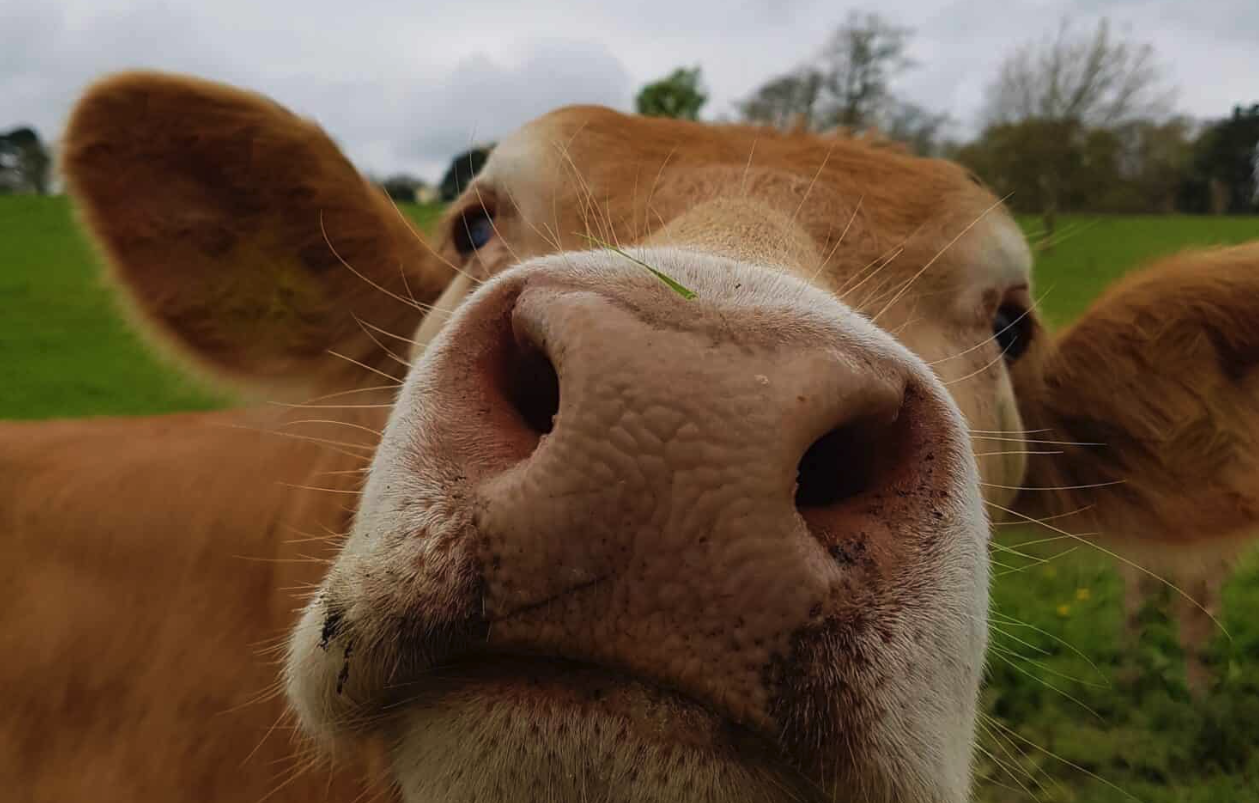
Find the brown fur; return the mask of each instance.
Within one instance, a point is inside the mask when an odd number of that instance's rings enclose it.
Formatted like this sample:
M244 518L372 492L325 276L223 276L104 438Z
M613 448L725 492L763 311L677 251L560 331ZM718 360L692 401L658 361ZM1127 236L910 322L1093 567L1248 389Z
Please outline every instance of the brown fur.
M422 316L421 309L397 299L431 302L450 278L450 270L430 252L381 192L369 186L321 129L264 98L215 84L142 72L113 76L93 86L76 107L65 134L64 169L84 217L139 321L178 353L223 378L292 395L358 380L361 370L328 353L331 348L393 375L400 372L354 318L390 331L411 332ZM373 283L398 297L383 305L384 294ZM342 259L369 282L342 266Z
M0 624L12 656L0 670L8 714L0 740L0 772L11 800L259 800L285 783L287 799L353 799L366 769L356 756L341 756L338 774L309 769L275 681L285 634L302 595L310 592L353 509L355 491L391 394L358 392L313 402L351 408L257 409L193 415L4 425L0 432L0 471L8 479L0 519L8 548L0 575L6 593ZM133 314L157 341L214 376L277 398L297 399L387 383L405 368L380 346L400 347L365 324L402 335L412 332L451 272L316 126L255 95L195 80L133 72L93 86L76 108L66 135L65 166L77 204Z
M1259 243L1242 246L1181 254L1129 275L1105 292L1080 319L1013 371L1027 428L1048 428L1056 439L1102 446L1063 446L1065 454L1052 461L1032 461L1027 484L1037 487L1065 487L1117 483L1106 487L1023 494L1021 504L1049 516L1087 507L1071 525L1095 526L1117 536L1126 535L1148 543L1189 546L1252 529L1259 511L1259 421L1254 417L1258 383L1253 369L1259 364L1259 317L1253 303L1259 296Z
M396 295L432 303L450 278L451 234L469 208L497 205L501 240L464 266L487 275L535 254L589 246L584 231L618 243L653 236L698 202L737 192L756 194L798 223L821 258L816 280L890 328L913 323L916 305L934 306L967 290L978 246L963 238L892 308L910 278L995 200L956 166L872 148L859 140L637 118L582 106L537 121L560 146L527 160L566 178L533 195L488 186L467 193L447 214L432 253L314 125L259 97L197 80L129 73L97 84L77 107L66 140L66 172L85 219L140 320L180 354L224 379L292 396L383 384L382 378L325 353L332 348L393 377L403 370L359 326L356 317L403 337L413 332L423 314L346 270L323 242L321 215L333 247L359 272ZM323 545L290 541L343 532L353 508L356 474L373 443L384 409L287 412L288 419L333 418L352 425L282 425L281 413L255 410L146 419L10 424L0 428L0 474L11 478L0 502L0 526L9 547L0 576L6 657L0 675L7 716L0 727L0 773L10 800L258 800L284 780L292 738L278 701L249 702L274 682L273 657L257 654L292 625L295 598L323 575ZM1188 549L1250 531L1255 502L1251 363L1258 349L1254 247L1174 260L1126 280L1056 342L1043 332L1013 373L1026 429L1052 428L1060 439L1101 440L1107 447L1032 459L1027 485L1049 486L1123 480L1126 484L1062 494L1024 492L1018 502L1032 516L1093 505L1090 515L1109 532ZM337 770L303 774L273 800L353 799L366 764L342 755ZM984 329L995 300L975 300L974 322L957 322L975 353L937 370L1001 382ZM775 233L748 228L762 252L773 252ZM380 395L364 394L317 403L382 403ZM856 292L854 277L885 264Z
M1249 542L1259 524L1259 378L1254 369L1259 363L1259 243L1178 254L1131 274L1106 291L1077 322L1015 369L1014 376L1026 427L1051 433L1045 437L1094 446L1060 446L1064 453L1052 460L1031 460L1026 484L1032 489L1019 496L1020 507L1035 517L1054 516L1053 526L1072 533L1097 533L1102 544L1178 587L1177 604L1193 692L1204 693L1210 681L1200 655L1214 629L1208 613L1215 613L1223 565ZM1135 611L1151 578L1129 567L1129 628L1135 627Z
M345 531L353 495L297 490L287 483L353 491L356 476L326 473L363 464L296 435L370 445L370 436L338 426L282 427L281 417L266 409L220 413L0 425L0 471L7 479L0 523L7 547L0 565L0 625L8 658L0 664L0 684L6 712L0 734L0 776L6 777L4 798L14 801L260 800L302 767L298 747L275 681L282 639L300 595L322 576L328 534ZM286 790L293 800L350 800L367 768L345 755L340 779L329 790L327 772L306 772Z

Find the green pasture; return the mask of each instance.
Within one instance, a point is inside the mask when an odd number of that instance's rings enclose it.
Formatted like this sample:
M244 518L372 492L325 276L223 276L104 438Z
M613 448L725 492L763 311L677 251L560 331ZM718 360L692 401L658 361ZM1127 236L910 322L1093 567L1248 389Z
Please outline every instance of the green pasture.
M978 762L981 801L1145 801L1149 803L1226 803L1259 800L1259 555L1252 554L1227 585L1221 633L1213 642L1211 658L1222 681L1204 703L1192 704L1185 690L1175 634L1163 607L1155 605L1143 613L1144 635L1134 648L1120 640L1122 588L1110 560L1066 541L1034 548L1037 561L997 551L994 642L984 706L987 715ZM210 409L231 400L185 377L152 356L120 318L99 277L97 263L64 198L0 197L0 418L39 418ZM1050 250L1038 251L1036 273L1038 306L1051 324L1062 325L1081 313L1106 284L1151 258L1189 247L1259 239L1259 218L1129 217L1061 217ZM433 220L434 207L404 207L422 226ZM998 535L1001 546L1014 546L1029 536L1015 531ZM1042 239L1037 219L1022 221L1033 242Z

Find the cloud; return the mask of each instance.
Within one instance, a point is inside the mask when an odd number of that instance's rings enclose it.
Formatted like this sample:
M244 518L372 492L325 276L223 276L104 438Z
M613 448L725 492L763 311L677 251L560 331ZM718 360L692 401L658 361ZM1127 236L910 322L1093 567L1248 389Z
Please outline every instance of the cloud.
M495 139L526 120L559 105L586 101L627 108L637 87L681 65L701 64L710 92L709 117L731 112L735 101L816 51L849 10L821 0L643 0L633 3L552 0L544 6L509 0L463 0L459 3L418 3L413 0L214 0L44 0L6 5L0 15L0 127L32 123L48 138L57 138L74 99L88 83L109 71L139 66L190 73L251 88L321 122L361 167L379 173L407 168L435 180L453 156L473 139ZM904 75L897 88L908 100L952 114L967 134L1000 59L1016 45L1050 30L1067 14L1084 28L1105 12L1123 33L1153 43L1165 63L1169 79L1181 88L1181 108L1199 116L1225 116L1234 103L1257 100L1253 82L1259 63L1252 44L1259 39L1259 4L1251 0L1213 0L1208 14L1201 0L887 0L863 4L917 30L910 51L923 66Z
M532 119L564 104L597 104L627 109L632 101L633 81L623 65L603 45L563 40L533 41L523 46L524 55L510 61L499 61L485 53L460 60L442 84L418 90L410 100L404 154L425 160L456 155L474 142L494 141Z

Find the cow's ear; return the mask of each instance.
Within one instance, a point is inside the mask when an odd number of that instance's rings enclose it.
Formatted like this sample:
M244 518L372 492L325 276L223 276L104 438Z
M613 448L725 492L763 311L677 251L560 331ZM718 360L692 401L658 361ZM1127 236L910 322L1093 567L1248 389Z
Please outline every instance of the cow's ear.
M1026 429L1046 432L1030 437L1069 442L1043 449L1062 453L1031 455L1024 489L1016 502L1021 513L1034 517L1057 516L1054 525L1073 532L1094 531L1150 542L1191 544L1231 536L1253 529L1259 516L1259 292L1259 242L1244 246L1180 254L1130 275L1098 299L1074 325L1015 366L1014 381Z
M112 76L90 87L74 109L64 140L63 167L71 194L140 325L157 340L218 377L283 395L369 384L371 368L397 377L403 368L374 341L383 337L370 327L408 338L423 318L422 305L434 301L452 274L380 191L367 182L319 127L265 98L219 84L159 73L132 72Z

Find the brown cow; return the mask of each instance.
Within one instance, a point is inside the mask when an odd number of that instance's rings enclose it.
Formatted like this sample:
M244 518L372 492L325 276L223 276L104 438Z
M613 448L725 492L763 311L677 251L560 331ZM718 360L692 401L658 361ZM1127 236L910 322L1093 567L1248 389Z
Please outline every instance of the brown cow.
M0 473L10 479L0 520L14 554L2 567L5 713L0 768L12 800L351 800L370 786L414 800L965 800L986 634L988 517L1077 516L1146 545L1196 554L1235 542L1252 524L1251 418L1255 248L1171 263L1122 284L1058 339L1041 330L1032 305L1029 250L1005 209L959 167L850 139L632 117L589 106L557 110L508 137L426 246L314 125L261 98L214 84L154 74L125 74L95 85L77 107L66 137L65 165L74 195L139 323L169 350L215 376L293 405L131 420L7 424L0 432ZM305 763L275 681L279 664L300 725L327 751ZM1081 444L1038 455L1029 429Z

